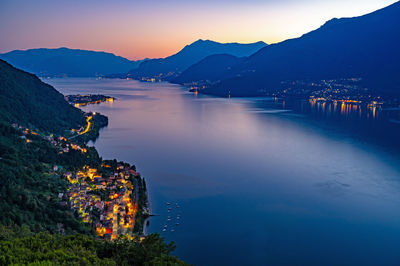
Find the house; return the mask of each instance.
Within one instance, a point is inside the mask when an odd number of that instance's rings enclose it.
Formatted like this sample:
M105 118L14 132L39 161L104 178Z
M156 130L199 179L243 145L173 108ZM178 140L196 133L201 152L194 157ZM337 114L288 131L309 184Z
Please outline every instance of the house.
M99 210L103 210L104 206L104 203L100 201L98 202L96 202L95 207L99 209Z

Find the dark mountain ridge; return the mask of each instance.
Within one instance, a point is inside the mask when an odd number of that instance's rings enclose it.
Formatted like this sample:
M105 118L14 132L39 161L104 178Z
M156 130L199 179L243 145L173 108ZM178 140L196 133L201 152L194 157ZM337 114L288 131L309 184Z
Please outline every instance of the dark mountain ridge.
M191 44L186 46L179 52L171 56L164 58L148 60L144 62L142 62L138 68L130 71L130 75L136 78L148 77L154 77L169 80L173 79L175 77L190 66L198 62L208 56L216 54L227 54L239 57L248 56L267 45L263 42L259 42L247 44L231 43L220 43L208 40L201 40L201 39Z
M230 71L221 71L212 65L208 65L216 72L223 73L220 77L209 83L203 92L218 95L226 95L230 92L232 96L249 96L266 95L270 91L282 87L282 81L301 80L330 79L358 77L362 78L362 85L375 90L393 93L400 92L400 43L400 3L398 2L385 8L363 16L351 18L332 19L319 28L300 37L273 44L261 49L238 64L233 65Z
M210 82L214 82L220 78L221 76L228 75L228 72L232 70L232 66L234 66L244 61L246 59L243 57L237 57L232 55L224 54L215 54L217 55L212 55L205 58L199 62L193 65L188 68L180 75L171 82L181 84L190 83L194 80L199 83Z
M44 48L24 50L16 50L6 53L0 55L0 59L5 60L16 67L29 72L42 76L61 76L82 77L86 77L106 75L117 73L125 73L139 65L141 61L131 61L125 58L110 53L67 48L63 47L62 48L52 49Z

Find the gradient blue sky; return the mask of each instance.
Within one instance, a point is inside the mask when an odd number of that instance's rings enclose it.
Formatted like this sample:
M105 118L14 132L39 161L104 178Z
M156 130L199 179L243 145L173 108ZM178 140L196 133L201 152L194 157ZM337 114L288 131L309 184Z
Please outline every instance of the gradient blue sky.
M253 42L262 40L268 43L273 43L299 36L322 25L326 21L334 17L350 17L365 14L386 6L397 1L391 0L247 0L203 0L199 1L191 0L0 0L0 53L16 49L24 49L44 47L54 48L63 46L67 47L111 52L132 59L164 57L179 51L182 47L200 38L224 42Z

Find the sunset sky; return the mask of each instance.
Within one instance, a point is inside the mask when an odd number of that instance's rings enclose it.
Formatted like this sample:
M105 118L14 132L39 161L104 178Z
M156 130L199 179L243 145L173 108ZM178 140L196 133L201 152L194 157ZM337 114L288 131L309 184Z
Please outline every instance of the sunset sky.
M221 42L249 42L262 41L273 43L299 36L322 25L325 21L335 17L345 17L362 15L396 2L392 0L252 0L245 1L239 0L134 0L70 0L66 1L56 0L0 0L0 53L16 49L68 47L109 52L132 59L163 57L176 53L186 45L198 39L209 39Z

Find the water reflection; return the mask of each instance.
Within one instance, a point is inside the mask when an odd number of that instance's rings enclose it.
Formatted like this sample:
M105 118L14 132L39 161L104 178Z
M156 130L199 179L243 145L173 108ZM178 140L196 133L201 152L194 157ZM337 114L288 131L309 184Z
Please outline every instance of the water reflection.
M353 137L370 141L373 145L378 143L393 152L398 154L400 150L400 143L399 139L400 129L400 108L385 108L378 104L372 104L368 105L364 104L338 101L332 102L319 101L312 99L307 101L303 100L290 100L274 99L271 101L257 102L257 107L261 108L293 111L294 114L304 114L311 120L307 122L314 121L318 121L320 127L326 127L327 126L334 127L336 131L349 134Z
M64 93L100 93L118 98L112 105L105 103L83 108L109 115L110 125L103 130L95 145L103 158L115 158L135 163L149 185L152 211L161 215L151 220L149 231L160 233L169 240L176 240L179 256L196 265L246 265L285 264L324 265L348 263L354 265L381 264L396 264L400 259L397 245L400 238L400 172L399 145L400 124L393 122L399 120L399 110L369 109L351 104L280 100L265 98L222 99L188 93L179 86L163 83L139 83L135 81L109 80L64 79L50 81ZM166 207L166 202L179 203L182 219L177 230L163 230L169 215L172 223L174 216Z

